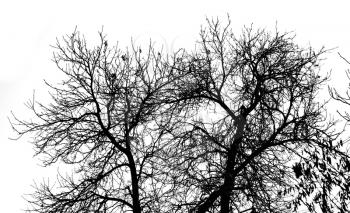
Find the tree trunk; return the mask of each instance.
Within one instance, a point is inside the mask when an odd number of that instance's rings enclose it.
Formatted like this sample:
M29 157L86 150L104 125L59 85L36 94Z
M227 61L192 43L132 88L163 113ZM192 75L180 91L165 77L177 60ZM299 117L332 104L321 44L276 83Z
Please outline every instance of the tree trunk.
M139 195L139 189L137 176L136 167L133 159L129 160L131 173L132 187L132 195L133 209L133 213L141 213L141 209Z
M229 213L230 211L230 198L235 180L235 176L236 176L233 172L235 168L237 152L238 149L243 137L243 132L246 120L244 119L246 118L239 114L238 118L235 123L237 124L237 131L236 131L233 143L232 143L228 152L226 167L225 171L223 189L224 189L221 194L220 207L220 213Z
M229 201L230 203L230 194L231 190L224 190L221 196L221 201L220 206L221 208L220 213L229 213L230 206Z
M233 159L235 158L236 152L232 152L233 155L228 156L228 158L226 168L226 172L224 178L223 190L221 194L220 207L220 213L229 213L230 209L230 197L232 190L234 182L234 178L231 173L233 171L234 167L234 163L235 163Z

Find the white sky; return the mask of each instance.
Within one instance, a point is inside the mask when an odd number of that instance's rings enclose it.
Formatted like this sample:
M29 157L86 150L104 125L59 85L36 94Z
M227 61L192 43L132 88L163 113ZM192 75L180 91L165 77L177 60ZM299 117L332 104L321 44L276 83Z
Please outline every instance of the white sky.
M183 0L171 1L86 1L48 1L2 0L0 6L0 110L0 212L16 213L26 206L21 196L32 191L30 187L34 180L40 182L43 178L55 174L56 168L46 169L38 166L39 162L37 158L33 158L32 146L24 138L18 141L12 141L7 138L16 136L10 127L7 118L12 110L19 116L29 116L22 103L31 98L34 88L38 99L45 96L46 92L43 79L53 82L57 79L58 71L51 60L53 49L49 46L55 44L56 37L72 33L76 25L86 36L88 41L92 41L98 37L97 33L104 25L104 31L108 36L111 44L117 41L121 42L121 47L128 45L131 37L138 42L148 40L150 36L156 42L163 45L165 50L170 52L174 49L180 47L192 47L197 36L201 25L205 24L205 17L222 17L225 22L227 12L230 15L233 29L239 30L243 25L248 25L252 23L257 27L273 29L276 23L280 31L294 31L298 42L303 45L311 45L318 48L324 45L328 48L339 47L328 55L323 67L326 71L333 70L331 85L341 88L347 86L349 82L344 77L344 70L349 67L336 55L338 51L350 60L350 17L349 8L350 4L345 1L312 1L293 0L285 1L278 0L214 1L187 1Z

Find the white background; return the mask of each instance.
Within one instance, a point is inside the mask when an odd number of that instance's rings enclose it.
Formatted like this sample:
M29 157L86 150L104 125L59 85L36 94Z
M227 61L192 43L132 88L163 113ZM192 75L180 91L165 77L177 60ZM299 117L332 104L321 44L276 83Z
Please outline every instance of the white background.
M129 44L132 36L139 43L146 41L151 37L159 46L163 45L164 50L169 52L180 47L193 47L198 35L201 25L205 25L205 17L219 17L226 22L226 14L230 15L233 29L238 32L243 26L253 24L253 26L273 30L276 24L280 31L293 31L296 35L296 41L303 46L311 45L317 49L323 46L327 48L338 48L325 55L327 59L323 62L322 71L326 72L332 70L332 80L328 84L344 90L349 83L344 74L345 69L350 67L338 56L337 52L350 59L350 5L343 1L301 1L292 0L288 1L275 0L237 1L178 1L86 1L36 1L2 0L0 4L0 157L0 212L9 213L21 212L27 203L22 199L23 194L31 192L31 185L35 180L41 182L43 178L55 177L56 168L43 168L39 166L40 162L38 158L33 158L32 145L27 142L29 138L23 138L17 141L9 140L9 137L17 137L11 129L7 117L10 117L12 111L20 117L30 117L23 103L31 98L34 90L39 100L46 100L47 92L43 79L54 82L60 77L59 72L51 60L53 49L50 45L54 45L57 39L63 35L72 33L76 26L87 38L92 44L98 37L97 32L103 28L108 37L110 44L120 41L119 46L123 48ZM334 111L336 105L341 110L346 109L341 106L332 104L330 109Z

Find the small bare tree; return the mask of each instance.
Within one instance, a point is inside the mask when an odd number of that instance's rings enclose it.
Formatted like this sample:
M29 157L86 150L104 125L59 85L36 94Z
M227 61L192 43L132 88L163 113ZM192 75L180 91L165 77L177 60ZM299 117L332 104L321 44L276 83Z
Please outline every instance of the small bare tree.
M171 77L164 72L169 65L162 55L154 50L151 45L143 54L141 49L133 47L131 51L122 51L116 47L110 47L104 35L100 33L100 44L90 49L82 36L76 31L71 35L65 36L61 42L57 42L54 60L60 70L64 73L66 78L58 85L47 84L52 91L51 96L53 102L47 106L33 100L28 105L31 110L35 114L36 120L25 121L15 118L13 126L20 136L29 133L36 134L32 141L36 148L36 155L44 156L44 165L49 166L58 161L75 166L74 175L70 176L60 175L58 188L45 183L41 184L29 200L33 208L29 211L38 212L124 212L131 211L135 213L146 212L153 212L159 207L155 201L159 197L164 200L165 190L157 178L158 170L154 156L164 145L162 130L158 129L156 124L165 122L165 118L170 111L164 112L165 107L160 101L163 97Z

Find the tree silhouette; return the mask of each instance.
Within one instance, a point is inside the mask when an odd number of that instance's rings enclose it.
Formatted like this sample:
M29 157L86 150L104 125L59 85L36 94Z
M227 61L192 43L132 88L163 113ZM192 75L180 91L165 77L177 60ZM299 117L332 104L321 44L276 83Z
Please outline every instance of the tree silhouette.
M229 23L225 26L221 26L219 20L208 20L208 27L201 31L199 43L195 52L188 57L188 73L185 78L181 78L174 85L177 96L173 101L183 105L183 109L188 111L188 116L182 122L181 128L172 131L173 142L165 152L174 159L169 163L173 177L181 186L174 196L181 212L294 212L302 205L310 211L334 212L336 208L342 212L348 211L349 191L347 187L349 172L346 168L349 157L341 141L337 140L341 131L335 132L335 122L327 119L325 103L317 102L316 96L321 86L328 79L319 75L319 63L326 50L315 51L311 48L304 49L296 45L290 33L269 33L263 30L254 31L251 27L244 28L241 36L237 37L233 34Z
M109 47L104 35L100 33L100 45L90 49L81 35L76 31L71 35L65 36L61 42L57 42L54 60L60 70L64 73L66 78L58 85L47 84L50 88L53 102L47 106L33 100L29 102L28 106L35 114L37 121L23 121L16 118L15 130L21 135L29 133L35 133L33 142L36 149L36 155L45 156L44 165L48 166L58 161L74 166L74 176L59 176L59 186L54 188L47 183L40 185L29 201L33 206L32 211L37 212L124 212L132 210L134 212L153 212L157 207L154 199L164 199L168 189L163 188L164 183L158 181L158 170L154 156L165 144L162 138L163 130L158 129L156 123L164 123L168 112L171 117L171 111L164 112L165 106L160 101L163 96L164 89L172 77L163 72L167 65L159 54L150 46L146 55L141 55L140 51L133 48L131 52L127 51L123 52L116 47Z
M218 20L207 20L208 26L202 29L197 47L193 52L179 51L170 56L165 56L150 45L147 52L133 46L130 51L122 51L117 47L111 47L101 32L99 46L89 48L84 38L77 31L57 42L54 62L65 75L65 79L57 85L47 83L51 90L52 103L47 106L33 100L27 104L37 119L26 121L13 117L12 125L19 135L34 134L33 141L37 155L44 156L44 165L49 166L58 161L72 165L75 172L71 175L60 175L57 187L44 182L37 187L29 200L32 212L208 212L294 212L301 206L312 212L349 212L349 181L350 161L342 140L338 140L341 130L337 132L335 122L327 118L326 103L317 102L317 93L328 77L322 77L319 73L319 63L326 50L315 51L311 48L302 48L295 44L293 36L289 33L269 32L245 27L240 37L235 37L229 23L223 27Z

